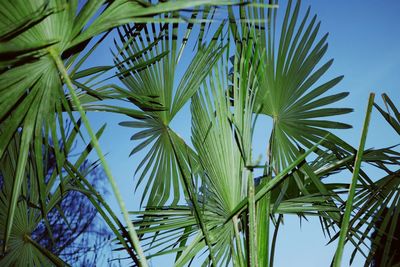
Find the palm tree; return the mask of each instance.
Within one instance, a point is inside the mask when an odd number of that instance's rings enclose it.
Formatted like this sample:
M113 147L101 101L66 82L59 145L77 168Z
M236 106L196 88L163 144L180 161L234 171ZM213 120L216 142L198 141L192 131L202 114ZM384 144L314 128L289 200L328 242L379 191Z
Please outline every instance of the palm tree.
M127 64L120 68L119 78L128 88L128 94L149 98L145 105L132 98L133 104L148 115L144 118L120 124L141 130L130 139L143 141L134 148L132 155L148 146L148 151L138 168L143 170L137 181L138 185L148 178L144 196L150 195L145 210L133 212L135 225L139 225L138 232L149 258L172 253L176 255L175 266L184 266L205 251L207 256L204 260L204 265L272 266L276 239L284 214L296 214L300 217L319 216L323 230L330 235L332 230L349 227L344 206L353 204L339 196L349 185L326 184L323 179L347 169L354 172L355 181L360 179L366 192L375 184L362 170L359 178L356 155L366 163L380 166L387 163L388 157L392 157L392 164L398 164L398 153L389 148L364 150L363 146L357 150L330 132L330 129L346 129L352 126L336 121L323 119L352 112L349 108L330 107L349 93L327 94L343 77L336 77L323 84L319 82L334 60L320 63L327 49L327 34L319 39L317 17L310 17L310 8L300 20L300 0L293 5L289 0L282 24L277 24L277 9L257 9L253 7L228 8L229 25L225 26L226 33L216 26L209 40L219 39L224 50L206 76L197 76L202 84L190 98L192 123L192 144L184 140L168 126L164 131L165 118L181 109L181 102L173 100L181 95L179 86L173 90L171 84L175 77L170 64L179 61L158 53L165 47L179 48L179 30L170 38L173 25L155 27L150 25L121 29L122 45L118 45L114 54L117 62ZM256 163L252 157L252 135L259 115L271 116L273 122L265 164ZM158 60L145 68L133 68L146 60L140 57L132 61L124 59L146 49ZM344 239L356 244L369 235L353 234L353 222L348 230L340 231ZM167 203L172 191L179 182L183 189L174 193L173 202ZM190 35L183 33L180 47L185 47L190 40ZM178 196L182 190L187 204L177 205ZM196 49L189 66L197 61ZM306 160L306 156L313 152L314 160ZM199 30L202 34L206 24L199 24ZM361 208L357 202L349 211ZM269 233L271 221L275 229L273 233ZM344 242L338 249L338 254L343 250ZM204 42L201 34L197 44ZM166 107L161 112L157 108ZM186 84L181 81L174 84ZM340 265L340 258L335 261ZM339 237L339 233L331 238Z
M117 243L134 265L147 266L147 259L167 254L175 254L175 266L187 266L200 254L203 265L273 266L277 235L286 214L295 214L301 218L316 216L320 219L321 227L333 240L340 238L334 264L339 267L345 243L350 242L356 247L353 254L364 253L368 266L379 249L383 252L382 263L388 265L399 212L397 208L398 193L397 172L391 169L399 165L399 154L393 147L363 150L374 98L369 101L360 146L356 149L332 133L332 129L346 129L352 126L339 121L339 115L349 114L353 109L338 107L338 102L347 96L347 92L332 94L330 90L340 82L341 76L321 82L334 60L324 60L327 49L327 35L319 36L320 24L309 8L302 13L300 1L288 2L282 20L278 19L278 1L254 1L250 4L232 1L161 1L156 4L144 1L73 1L59 0L27 2L18 0L12 3L4 2L0 14L0 171L4 181L1 199L2 264L41 265L68 265L58 255L64 245L55 242L56 247L47 247L38 226L50 237L52 212L68 200L67 191L83 193L110 229ZM120 123L138 131L130 138L136 142L131 155L146 151L137 169L137 187L146 183L140 200L145 209L132 212L130 217L98 143L103 127L95 134L86 115L88 111L112 112L129 116L131 120ZM124 224L87 178L88 172L80 167L93 147L96 152L123 214ZM115 42L113 66L96 66L84 69L83 64L115 27L119 37ZM255 160L253 133L261 115L272 118L271 132L263 161ZM190 104L191 122L191 140L183 140L171 125L172 121L186 106ZM80 128L82 121L89 139L83 153L75 162L69 157L72 141L79 135L83 140L85 135ZM384 96L385 103L391 109L387 112L375 104L376 108L395 130L399 131L399 113L389 98ZM353 173L351 184L328 183L324 178L341 173L346 169ZM360 162L377 167L387 172L387 176L380 179L369 177ZM54 167L48 179L46 163L50 154L54 156ZM65 131L64 118L72 120L73 132L69 136ZM109 82L115 77L119 78L123 87ZM116 70L116 74L102 78L109 70ZM133 107L122 107L121 102L129 102ZM376 236L369 234L374 227L378 227ZM365 248L368 239L374 244ZM228 5L222 9L217 4Z
M49 134L53 140L58 140L57 131L64 137L62 122L65 115L77 126L72 110L78 111L98 154L104 170L109 180L127 223L129 236L138 255L136 260L146 267L147 264L138 241L136 233L129 219L124 203L99 146L97 138L86 116L78 95L80 90L90 92L90 88L74 85L73 80L104 71L105 68L79 69L97 44L85 54L82 53L92 38L117 26L134 21L139 22L155 21L150 15L181 9L186 7L209 4L213 1L202 1L190 2L186 1L166 2L155 5L141 1L104 1L100 0L80 2L76 1L53 1L36 1L28 3L24 1L4 2L2 6L0 30L1 50L0 72L2 84L0 90L0 129L1 133L0 150L0 159L5 154L19 128L22 128L15 175L11 189L7 198L10 202L5 222L3 245L3 253L7 252L21 190L23 184L29 155L33 155L38 162L42 162L42 139L48 140ZM62 163L65 156L55 142L55 152L58 172L61 176ZM46 210L44 199L40 203L42 210ZM33 154L28 153L30 146L34 146ZM67 90L63 90L65 83Z
M155 141L140 166L145 168L137 183L142 181L144 174L149 174L151 195L162 199L168 181L159 177L166 173L178 173L187 202L185 206L176 206L176 201L169 206L164 206L165 200L159 202L149 201L145 211L137 212L139 219L136 223L142 226L138 231L139 235L151 233L148 250L158 249L153 256L171 251L177 254L176 266L184 265L206 247L209 255L205 262L214 265L233 263L237 265L265 266L269 263L268 233L270 219L285 213L310 214L320 215L326 225L339 222L340 218L335 201L340 199L335 193L327 189L311 164L304 163L305 156L318 147L314 145L328 133L325 129L351 127L343 123L316 120L320 117L349 113L351 109L327 108L323 106L337 102L348 93L319 97L339 82L341 76L315 88L311 88L331 65L332 61L315 70L326 49L326 37L316 41L319 26L315 24L315 18L308 22L309 10L298 29L295 24L301 7L298 1L293 10L289 2L281 31L281 41L276 40L276 10L262 9L262 14L256 16L252 7L240 7L238 13L232 7L228 11L231 22L228 26L228 35L219 37L222 28L218 27L210 40L220 39L225 50L212 65L209 76L196 76L201 89L189 94L185 102L191 96L192 130L193 149L168 127L166 131L152 121L155 116L164 117L165 111L147 111L148 117L135 122L125 122L121 125L146 129L134 135L133 140L147 138L133 150L134 153ZM121 68L120 78L132 92L144 97L155 96L160 87L168 92L167 100L173 95L171 87L162 83L173 79L165 70L171 60L167 57L163 57L149 67L133 71L127 76L128 66ZM258 166L252 158L252 135L258 113L273 117L274 123L268 151L268 162ZM125 29L122 40L128 40L123 47L128 56L144 49L135 39L146 40L154 59L158 47L177 47L178 38L157 38L164 33L147 30L142 37L139 30ZM164 95L159 103L173 114L182 107L181 101L165 101ZM236 13L243 17L247 14L252 14L251 21L236 23ZM198 42L199 49L206 49L201 36ZM262 169L261 177L255 176L255 169ZM188 35L184 34L182 46L186 46ZM331 142L323 142L324 147L333 147ZM178 86L174 98L182 95ZM190 64L196 64L197 53ZM318 154L322 157L327 153L319 150ZM298 144L309 150L306 154ZM205 24L198 27L202 33ZM148 81L154 82L154 86L149 86ZM180 84L190 83L183 80ZM255 177L258 184L254 184ZM211 50L212 54L219 55Z

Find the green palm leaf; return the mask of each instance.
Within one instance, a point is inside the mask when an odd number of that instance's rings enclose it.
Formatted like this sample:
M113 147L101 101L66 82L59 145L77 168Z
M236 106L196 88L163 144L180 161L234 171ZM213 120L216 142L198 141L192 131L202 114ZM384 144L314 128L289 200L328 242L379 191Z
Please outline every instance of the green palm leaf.
M257 101L263 107L258 112L270 116L273 120L273 130L270 142L273 165L276 172L295 159L299 152L297 145L303 145L308 148L327 134L329 129L344 129L352 126L342 123L323 119L327 117L349 113L352 109L342 108L331 108L330 104L334 104L348 95L348 92L325 96L328 91L340 81L343 77L338 77L326 82L318 83L334 61L332 59L322 65L321 61L327 49L327 34L320 38L318 33L320 26L315 15L309 20L310 8L301 19L300 10L301 1L296 1L295 6L289 1L282 24L277 21L277 10L273 9L266 11L256 12L248 8L246 13L262 21L253 25L243 24L238 24L233 28L238 36L244 27L254 27L260 37L256 48L266 53L265 71L259 76L260 88L258 92Z
M207 41L204 36L200 36L191 59L188 64L183 61L182 54L190 54L186 45L194 41L191 36L193 30L205 31L209 23L192 24L159 23L161 24L135 24L135 26L123 27L120 31L120 36L123 46L116 45L115 62L119 70L118 76L128 89L122 91L130 101L146 113L145 118L135 121L122 122L121 125L140 129L131 139L141 142L132 150L131 155L144 149L148 149L136 172L138 173L137 186L147 179L142 202L147 198L146 206L164 205L172 195L172 203L176 204L180 200L181 184L181 178L170 140L170 136L175 134L169 125L175 116L195 93L224 49L217 40L222 30L222 24L217 30L211 40ZM205 19L213 15L208 8L204 12L194 11L189 15L191 19ZM188 67L180 79L177 75L176 69L179 64L184 64ZM165 19L177 18L176 14L161 17ZM146 98L151 101L138 101L138 98Z

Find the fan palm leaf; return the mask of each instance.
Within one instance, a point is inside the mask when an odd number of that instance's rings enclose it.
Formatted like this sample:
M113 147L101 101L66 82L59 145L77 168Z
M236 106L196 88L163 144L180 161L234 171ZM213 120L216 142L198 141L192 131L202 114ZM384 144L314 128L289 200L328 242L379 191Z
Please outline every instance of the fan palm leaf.
M322 64L321 62L327 50L327 34L320 38L319 33L320 24L315 14L310 20L310 7L306 12L303 18L300 18L300 12L301 0L293 4L289 0L282 23L277 20L278 9L258 10L249 8L241 10L241 15L248 14L260 22L254 24L238 23L232 27L235 35L240 36L244 27L253 27L259 37L258 48L266 53L265 71L258 77L260 85L256 102L263 107L256 112L267 115L273 119L273 126L272 135L270 140L271 162L277 172L296 158L299 152L298 146L302 145L309 148L327 134L330 129L341 129L350 128L351 126L340 122L327 120L323 118L349 113L352 109L344 108L331 108L330 104L334 104L348 95L348 92L325 96L327 92L339 82L343 77L341 76L325 82L319 82L332 64L333 60ZM278 5L278 0L272 2ZM230 16L235 16L232 11Z
M172 203L177 204L182 193L181 178L173 151L170 136L175 134L170 126L171 121L182 108L196 92L214 64L219 58L224 49L218 40L224 25L220 25L210 40L206 39L204 32L209 27L209 23L194 24L189 22L188 24L165 23L155 24L136 24L132 26L123 27L120 31L120 36L123 46L116 45L115 62L119 69L118 76L128 89L119 89L130 101L146 113L145 117L137 121L124 121L120 125L140 129L131 139L139 142L132 151L131 156L144 149L148 149L136 172L139 176L136 183L138 187L147 179L141 203L147 198L146 206L164 205L172 196ZM191 20L198 20L212 18L212 10L206 9L203 11L195 10L188 14ZM192 31L200 31L200 35L193 53L189 62L184 61L185 55L189 54L188 44L194 42ZM187 68L180 78L176 70L181 64L185 64ZM177 14L160 16L160 19L170 19L175 18ZM138 97L147 98L146 102L138 101Z

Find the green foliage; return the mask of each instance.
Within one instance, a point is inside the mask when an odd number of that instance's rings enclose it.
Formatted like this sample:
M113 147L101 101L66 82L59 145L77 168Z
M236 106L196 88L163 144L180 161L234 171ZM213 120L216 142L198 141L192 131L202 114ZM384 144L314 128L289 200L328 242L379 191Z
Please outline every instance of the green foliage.
M78 177L79 173L89 175L97 165L86 165L86 158L91 149L84 150L79 158L75 162L70 162L70 152L76 138L78 129L73 129L66 137L66 142L60 144L64 147L65 157L61 162L63 169L60 176L56 167L55 150L54 145L42 144L45 148L43 157L40 161L33 157L29 158L26 167L20 195L15 213L16 218L12 226L8 251L0 257L1 266L18 265L46 265L53 264L59 266L67 265L64 261L58 257L64 248L60 246L74 241L82 234L76 231L93 220L92 213L85 209L85 197L81 197L75 204L81 206L82 211L86 211L86 217L77 222L73 216L69 216L69 207L62 205L64 200L70 199L69 195L73 192L78 192L84 194L94 194L98 192L92 188L88 188L82 184ZM7 219L11 196L13 191L13 182L16 171L16 161L19 151L19 142L21 138L21 133L17 132L0 161L0 178L1 182L0 203L0 216L1 220L0 227L0 233L4 237L7 227ZM54 220L54 213L59 213L59 218L69 231L70 237L59 238L60 230ZM52 249L52 244L61 244L57 249ZM66 164L72 164L74 171L68 169ZM43 236L51 242L43 242ZM34 153L32 147L28 153ZM67 241L58 242L62 239ZM79 195L74 197L79 199ZM88 205L92 205L87 200ZM72 223L76 225L71 227Z
M124 27L118 32L123 46L116 45L114 56L119 79L126 85L127 89L116 89L133 104L145 112L145 116L134 122L124 121L120 125L142 129L130 138L141 142L132 150L131 156L151 145L151 147L139 165L136 172L141 172L138 178L137 187L147 178L141 203L147 198L147 206L155 206L162 205L168 202L172 196L172 204L176 206L181 196L181 176L178 169L170 138L174 133L170 127L170 123L176 115L197 91L199 87L223 52L224 48L218 40L222 31L222 23L208 42L204 33L210 23L193 24L161 23L157 25L151 24L139 24ZM194 48L188 46L187 39L191 40L195 30L199 30L200 34L189 63L182 62L188 51ZM195 10L188 15L192 19L212 19L212 11L207 9L202 12ZM162 15L161 19L177 18L178 14L174 13L170 15ZM177 72L177 67L184 64L186 69L182 74ZM183 76L179 81L178 74ZM166 178L165 173L170 173ZM177 153L183 153L179 149Z
M52 0L3 2L0 18L0 173L4 181L0 195L1 265L60 266L69 264L34 238L33 232L41 222L51 238L49 214L59 207L68 192L81 192L91 204L114 235L117 249L121 249L136 266L147 266L147 259L168 254L175 254L175 266L188 266L198 255L204 266L273 266L277 236L286 215L294 214L302 218L318 216L322 229L333 240L340 238L335 262L338 267L345 244L349 241L355 246L351 261L358 252L366 257L365 264L378 263L374 255L381 253L379 265L386 266L395 263L391 256L399 217L398 202L399 198L398 169L400 156L395 147L364 150L366 126L358 150L332 133L331 129L346 129L352 126L339 121L341 115L349 114L353 109L339 107L338 102L347 96L347 92L335 93L331 91L343 77L324 78L334 60L325 61L328 35L320 35L320 24L309 8L303 13L300 1L289 1L280 19L280 13L285 7L276 1L244 3L232 1L162 1L155 3L144 1L80 1ZM130 156L142 157L136 171L136 188L144 188L140 202L143 209L129 213L98 143L105 126L95 133L86 114L91 111L111 112L130 117L119 124L135 131L131 139L135 144ZM89 171L80 167L93 148L97 154L122 212L123 223L88 179ZM253 159L254 133L260 115L272 118L271 133L263 162ZM112 53L114 65L83 68L93 52L108 38L114 29L117 35ZM372 104L395 131L400 134L400 113L388 95L383 95L386 110L371 100L366 115L370 116ZM171 121L190 104L191 140L184 140L172 127ZM75 161L69 156L76 137L84 138L81 121L85 127L90 142ZM327 183L326 177L341 175L348 170L353 173L352 183ZM384 177L370 177L362 162L387 173ZM46 171L49 153L54 155L54 168L48 177ZM72 122L73 131L68 135L64 123L66 118ZM117 71L110 76L102 77L111 70ZM113 84L118 78L123 85ZM364 246L372 240L372 247Z

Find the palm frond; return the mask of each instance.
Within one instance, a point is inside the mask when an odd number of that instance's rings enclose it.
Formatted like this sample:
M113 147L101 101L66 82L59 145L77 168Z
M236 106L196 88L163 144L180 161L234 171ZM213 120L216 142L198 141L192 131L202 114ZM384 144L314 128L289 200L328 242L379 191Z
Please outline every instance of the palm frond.
M260 90L258 91L257 102L262 108L257 112L270 116L273 120L273 129L270 142L272 159L275 171L279 171L290 162L294 160L299 153L298 146L302 145L309 148L327 134L330 129L343 129L348 128L352 126L335 121L330 121L323 118L349 113L352 109L344 108L331 108L330 104L334 104L348 95L348 92L325 96L324 95L344 77L338 77L323 83L317 83L332 65L333 59L321 65L321 61L327 50L327 34L320 38L318 33L320 26L316 16L310 18L310 7L306 12L303 18L300 18L300 12L301 0L293 4L289 0L282 24L277 19L277 9L271 9L258 11L248 8L241 11L241 16L249 15L264 20L259 23L251 24L241 23L234 26L234 35L240 35L244 28L253 27L260 38L256 48L266 52L265 72L258 77L260 84ZM277 0L272 2L277 5ZM232 11L231 16L235 16Z
M209 23L192 24L161 23L159 24L136 24L132 26L124 26L119 32L123 46L116 45L115 62L119 70L118 76L128 89L122 91L128 100L145 112L145 117L136 122L122 122L121 125L140 129L131 139L141 142L132 150L131 155L148 148L147 152L136 171L139 175L136 183L138 187L146 180L146 186L142 198L142 202L147 198L147 206L163 205L168 201L177 204L181 196L181 176L177 168L177 163L171 147L169 135L175 134L170 127L170 123L175 116L196 92L212 67L221 55L224 49L218 40L221 34L223 24L218 28L212 38L208 40L204 37L199 38L192 56L186 44L194 42L192 31L199 31L203 32L209 27ZM212 10L206 9L202 11L196 9L188 15L193 19L212 17ZM176 68L182 64L187 65L187 69L179 79ZM175 18L178 14L173 14L160 17L164 19ZM189 62L185 62L182 55L191 55ZM137 101L144 98L150 101ZM170 173L166 178L165 173Z

